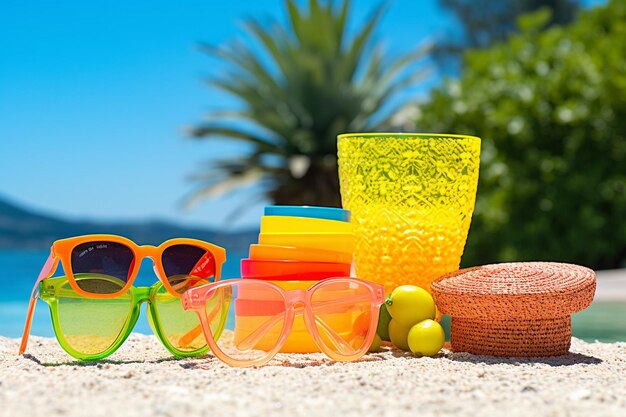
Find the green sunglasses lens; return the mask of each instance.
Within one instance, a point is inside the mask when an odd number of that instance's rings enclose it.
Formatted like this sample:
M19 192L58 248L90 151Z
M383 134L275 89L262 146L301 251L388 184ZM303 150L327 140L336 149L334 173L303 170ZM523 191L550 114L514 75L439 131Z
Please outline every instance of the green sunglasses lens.
M171 295L162 285L157 284L159 287L155 294L153 302L154 308L157 317L157 324L155 331L160 332L161 336L179 353L194 353L207 348L207 343L200 324L197 314L191 311L186 311L182 308L181 299L177 296ZM215 322L214 327L214 334L219 334L224 323Z
M55 296L59 330L64 340L59 340L67 349L84 356L92 356L104 353L113 347L127 327L133 309L133 297L130 291L115 298L93 298L85 297L75 292L67 281L58 288ZM109 293L122 288L125 282L108 277L86 274L77 274L75 278L82 288L89 288L95 290L105 290Z

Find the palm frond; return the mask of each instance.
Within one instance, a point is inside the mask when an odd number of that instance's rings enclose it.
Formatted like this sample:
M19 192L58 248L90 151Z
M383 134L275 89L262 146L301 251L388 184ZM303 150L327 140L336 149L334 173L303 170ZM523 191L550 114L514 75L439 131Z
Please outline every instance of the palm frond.
M388 125L397 111L404 108L411 97L404 94L422 81L427 76L424 61L431 45L425 44L401 57L387 54L381 43L375 41L374 34L386 10L386 3L379 4L365 21L353 31L347 31L351 1L345 0L338 4L332 1L309 0L308 6L301 6L294 0L285 0L288 23L272 22L264 25L255 19L246 20L243 25L250 41L231 43L217 47L201 44L202 51L223 62L226 70L223 75L208 80L211 87L223 91L238 100L239 108L214 110L209 112L207 121L198 125L189 133L196 138L229 138L249 143L252 147L251 154L240 159L214 162L205 172L194 179L201 199L235 189L252 181L263 186L268 196L279 203L337 205L339 201L336 161L336 142L337 134L348 131L378 130ZM289 162L306 156L307 166L295 173L289 169Z
M373 33L384 13L386 8L384 3L381 3L377 8L361 30L351 42L351 46L348 50L344 60L339 64L339 73L343 80L353 80L360 63L362 62L362 56L370 40Z
M249 132L246 132L238 128L227 127L216 124L204 124L190 129L189 134L193 137L197 138L218 137L227 137L232 139L236 139L256 145L258 149L267 152L283 153L283 149L280 145L271 139L262 137Z

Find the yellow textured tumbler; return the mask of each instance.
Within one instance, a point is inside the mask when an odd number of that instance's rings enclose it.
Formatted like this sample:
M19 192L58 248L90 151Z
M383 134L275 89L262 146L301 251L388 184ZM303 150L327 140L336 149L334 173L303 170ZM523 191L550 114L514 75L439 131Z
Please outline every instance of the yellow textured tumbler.
M340 184L343 207L350 210L356 239L355 259L357 277L385 285L388 294L398 285L408 284L419 285L430 292L430 283L441 275L458 270L474 208L479 169L480 139L471 136L432 134L355 133L338 135L338 155Z

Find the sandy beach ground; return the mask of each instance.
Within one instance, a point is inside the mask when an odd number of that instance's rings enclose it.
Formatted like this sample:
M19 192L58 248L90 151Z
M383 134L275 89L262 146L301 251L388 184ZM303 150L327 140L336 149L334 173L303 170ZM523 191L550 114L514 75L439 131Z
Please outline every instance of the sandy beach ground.
M17 356L18 343L16 339L0 338L0 416L178 416L308 416L442 416L626 416L626 343L586 343L574 338L570 354L561 358L539 359L499 359L446 351L437 358L416 358L386 346L382 352L370 354L355 363L334 363L321 354L299 355L281 355L265 367L245 369L230 368L211 356L193 359L174 360L153 336L133 334L118 352L107 361L85 363L75 362L61 350L54 339L33 337L26 357Z

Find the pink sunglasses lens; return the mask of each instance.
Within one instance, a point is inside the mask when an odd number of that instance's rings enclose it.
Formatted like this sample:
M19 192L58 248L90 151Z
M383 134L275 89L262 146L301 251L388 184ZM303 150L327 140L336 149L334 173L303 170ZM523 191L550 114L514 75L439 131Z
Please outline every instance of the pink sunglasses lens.
M227 356L236 361L246 362L259 360L268 356L270 351L277 346L283 333L286 315L286 304L283 295L273 286L266 283L249 280L236 280L230 285L221 287L209 293L206 301L208 322L214 327L215 321L224 316L228 318L223 332L216 342L220 350ZM221 313L215 314L213 310L218 311L222 309Z
M365 353L376 329L372 315L372 294L368 287L357 281L337 281L331 280L318 287L312 295L311 302L312 311L315 318L315 325L322 343L330 350L341 356L351 356Z

